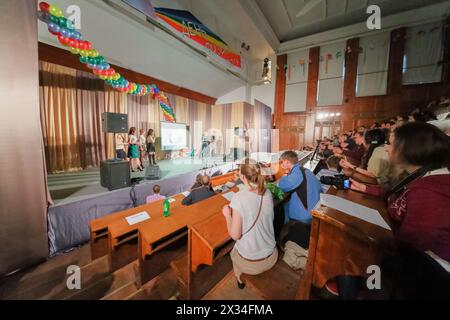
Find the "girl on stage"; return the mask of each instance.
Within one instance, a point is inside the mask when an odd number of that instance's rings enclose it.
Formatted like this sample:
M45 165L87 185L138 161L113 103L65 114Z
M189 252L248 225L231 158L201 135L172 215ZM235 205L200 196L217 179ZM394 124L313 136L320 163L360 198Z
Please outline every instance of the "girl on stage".
M129 146L128 151L128 156L130 159L130 167L132 172L135 172L133 164L134 160L135 161L137 162L138 170L143 171L139 158L139 149L138 145L139 143L138 139L135 134L136 134L136 129L135 127L131 127L128 134L129 134L128 142Z
M147 149L149 161L150 166L151 165L156 165L155 154L156 156L156 151L155 144L156 138L153 129L149 129L147 135L146 139L147 143Z

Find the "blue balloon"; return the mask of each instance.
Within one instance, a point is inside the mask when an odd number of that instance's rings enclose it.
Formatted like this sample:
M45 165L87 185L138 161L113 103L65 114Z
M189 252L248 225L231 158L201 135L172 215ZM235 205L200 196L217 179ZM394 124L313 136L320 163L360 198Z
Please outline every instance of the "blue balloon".
M48 27L50 31L55 33L59 33L61 29L58 25L52 22L51 21L48 25Z
M68 29L62 28L61 27L61 31L60 31L62 36L70 38L72 38L71 33Z
M88 62L87 66L89 69L93 69L97 66L96 65L89 63Z
M82 37L80 33L76 31L74 31L72 32L73 36L72 37L77 40L82 40Z

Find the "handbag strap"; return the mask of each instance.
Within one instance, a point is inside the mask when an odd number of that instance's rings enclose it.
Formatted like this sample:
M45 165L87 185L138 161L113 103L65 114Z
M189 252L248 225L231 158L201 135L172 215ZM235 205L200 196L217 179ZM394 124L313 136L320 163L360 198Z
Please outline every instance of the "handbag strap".
M262 206L264 194L262 194L261 197L261 199L259 208L257 216L255 219L255 220L251 226L246 232L242 234L241 238L252 230L259 218L262 208Z

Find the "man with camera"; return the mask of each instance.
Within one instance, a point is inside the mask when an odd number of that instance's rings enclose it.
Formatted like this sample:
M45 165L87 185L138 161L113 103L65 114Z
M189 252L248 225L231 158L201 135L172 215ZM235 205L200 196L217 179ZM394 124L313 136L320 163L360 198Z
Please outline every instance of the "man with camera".
M320 182L311 171L300 166L298 162L298 155L293 151L286 151L280 156L281 166L285 173L279 182L279 187L284 193L288 194L284 204L285 226L281 231L280 240L281 247L287 240L295 242L304 248L308 248L309 244L309 240L310 226L312 218L311 211L320 200L320 193L322 193L322 188Z

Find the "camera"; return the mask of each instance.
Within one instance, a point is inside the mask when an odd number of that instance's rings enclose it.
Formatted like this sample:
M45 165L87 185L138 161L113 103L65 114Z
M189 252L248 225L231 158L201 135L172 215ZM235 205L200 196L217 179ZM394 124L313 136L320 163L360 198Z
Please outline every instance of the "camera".
M341 190L345 190L350 189L350 181L348 177L342 174L338 174L340 175L330 176L322 176L320 179L321 183L328 185L332 185L336 187L337 189Z

